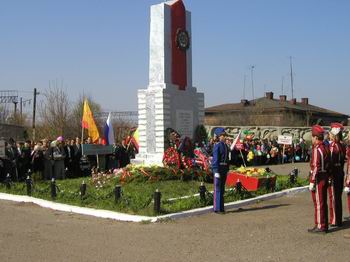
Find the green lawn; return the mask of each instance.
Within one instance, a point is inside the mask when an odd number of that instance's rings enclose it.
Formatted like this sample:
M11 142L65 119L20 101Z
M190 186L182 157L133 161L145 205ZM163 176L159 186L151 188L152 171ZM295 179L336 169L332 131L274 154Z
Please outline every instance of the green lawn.
M86 207L110 210L126 213L151 216L155 215L153 211L153 194L157 188L162 194L161 213L165 214L177 212L205 206L200 200L198 196L189 198L169 201L168 199L194 195L199 191L200 182L196 180L190 180L184 181L180 179L163 181L132 181L122 185L122 199L116 204L114 200L114 186L119 183L118 179L112 178L99 184L94 183L91 178L80 178L78 179L57 180L57 184L58 188L56 202ZM51 200L50 187L50 182L46 181L39 181L34 184L32 196L41 199ZM238 193L232 190L228 190L225 195L225 202L231 202L237 200L248 198L267 193L267 189L263 189L255 193L246 192ZM277 176L276 192L287 188L300 186L308 184L306 180L298 179L297 183L293 185L290 184L287 176ZM26 188L25 183L13 183L10 189L6 189L5 185L0 184L0 192L22 195L26 195ZM87 185L87 192L83 200L80 196L80 185L84 179ZM212 194L207 193L207 201L206 205L212 205ZM213 185L209 183L204 184L209 191L213 191Z

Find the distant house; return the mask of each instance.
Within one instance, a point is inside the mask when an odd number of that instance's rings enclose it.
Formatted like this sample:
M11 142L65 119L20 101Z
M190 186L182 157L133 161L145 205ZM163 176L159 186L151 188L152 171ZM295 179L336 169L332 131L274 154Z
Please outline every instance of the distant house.
M279 99L274 99L273 92L267 92L264 97L249 101L243 99L240 103L224 104L206 108L205 111L205 124L213 126L266 126L310 126L319 123L326 126L333 122L340 122L347 126L349 116L345 114L340 113L319 107L309 104L309 98L302 98L299 103L295 98L288 100L286 95L280 95Z

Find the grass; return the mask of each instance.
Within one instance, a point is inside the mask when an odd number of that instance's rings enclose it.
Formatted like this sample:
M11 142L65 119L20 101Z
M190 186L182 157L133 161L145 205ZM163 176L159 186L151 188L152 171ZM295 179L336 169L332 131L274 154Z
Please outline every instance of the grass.
M202 203L197 195L184 199L170 201L167 199L193 195L198 193L200 182L195 180L184 181L180 180L175 180L148 182L133 181L122 185L122 198L116 203L114 199L114 188L118 181L114 178L106 182L99 186L94 185L90 178L80 178L74 179L60 180L56 181L58 188L56 202L85 207L109 210L132 214L151 216L155 215L153 209L153 194L157 188L162 193L161 214L173 213L213 204L213 195L207 192L206 199L206 203ZM33 184L32 196L41 199L51 200L50 181L39 181ZM253 197L270 192L265 188L255 192L243 192L239 194L234 190L228 190L225 194L225 202L230 202ZM276 186L275 191L280 191L289 188L307 185L307 181L299 178L294 185L290 184L288 176L277 176ZM11 189L7 189L4 184L0 184L0 192L21 195L26 195L26 187L25 183L13 183ZM81 199L80 192L80 186L83 180L85 180L87 187L86 195ZM213 188L213 184L205 183L207 190L212 192Z

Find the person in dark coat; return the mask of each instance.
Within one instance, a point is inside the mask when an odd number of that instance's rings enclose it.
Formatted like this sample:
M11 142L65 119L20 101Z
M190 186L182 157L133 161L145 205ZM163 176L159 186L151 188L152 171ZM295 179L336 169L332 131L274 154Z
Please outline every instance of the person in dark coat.
M44 171L44 158L43 147L41 142L38 142L34 149L32 153L32 163L33 173L38 173L41 178Z
M19 155L16 145L16 144L13 138L10 138L5 151L6 157L7 158L6 165L6 173L9 174L10 174L12 181L18 181L18 176L17 163Z
M31 153L30 142L29 144L27 140L25 143L19 143L17 148L18 148L19 155L18 164L18 169L19 181L23 181L26 179L26 175L28 172L28 171L32 169L31 164Z
M216 138L216 142L214 146L213 153L212 167L214 175L214 201L213 205L214 209L214 212L219 213L224 213L224 198L225 186L227 175L229 168L229 149L225 142L226 138L226 133L223 127L219 127L215 129L214 134Z
M130 165L130 157L129 155L127 146L124 140L123 139L122 144L118 149L118 153L119 165L120 168L127 166L129 163Z
M68 177L73 177L74 170L73 169L74 150L74 139L72 144L72 141L67 140L67 142L64 146L65 154L66 154L65 163L65 169L66 167Z
M44 179L47 180L51 180L53 176L53 167L54 163L53 158L53 153L52 148L50 145L50 140L49 142L46 138L43 142L43 155L44 161L43 159L44 165Z
M73 168L73 177L80 177L82 174L80 167L80 161L82 157L82 148L81 141L79 137L76 137L75 142L73 146L74 155L73 158L73 164L72 162Z

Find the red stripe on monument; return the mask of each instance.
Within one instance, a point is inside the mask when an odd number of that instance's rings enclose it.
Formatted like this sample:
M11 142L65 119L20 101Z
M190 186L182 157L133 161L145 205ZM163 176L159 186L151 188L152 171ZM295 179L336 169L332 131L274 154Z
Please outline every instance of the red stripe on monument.
M187 83L187 69L186 56L186 52L179 49L176 45L176 34L178 29L186 30L186 12L185 7L182 1L183 0L179 0L171 6L171 30L172 36L172 83L179 86L179 90L185 90Z

